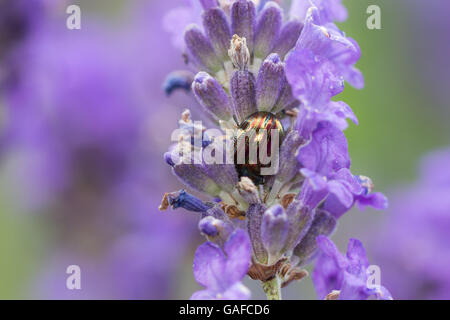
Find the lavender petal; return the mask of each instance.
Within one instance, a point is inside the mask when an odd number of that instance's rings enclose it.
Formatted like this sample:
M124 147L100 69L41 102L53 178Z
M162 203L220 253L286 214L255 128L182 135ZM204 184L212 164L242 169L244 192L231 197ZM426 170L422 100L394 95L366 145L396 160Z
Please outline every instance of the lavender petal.
M281 30L277 38L271 51L271 52L278 53L282 60L290 50L293 49L300 35L303 28L303 23L297 20L291 20L284 25Z
M226 121L230 119L232 115L232 108L227 94L221 85L212 77L208 73L204 72L200 72L196 75L192 85L192 90L195 96L201 105L204 109L215 117Z
M299 258L298 265L301 266L307 264L314 256L317 249L317 244L316 239L319 235L323 235L327 236L331 234L334 230L336 226L337 222L335 218L327 212L323 210L316 210L316 214L312 223L308 231L298 245L294 249L293 254L298 260Z
M184 36L185 42L189 53L193 58L197 64L206 69L214 73L219 71L222 67L222 64L220 60L217 56L211 44L199 28L195 25L190 25L186 30Z
M265 265L268 261L268 253L264 247L261 232L263 216L266 209L265 205L259 204L255 204L250 206L246 213L248 220L248 231L252 245L255 258L260 263Z
M221 60L226 61L228 58L228 50L230 45L231 33L230 26L228 22L227 17L225 13L222 9L218 8L213 8L208 10L203 13L203 24L207 37L209 38L216 53Z
M232 34L235 34L241 37L245 37L247 41L247 45L251 54L253 51L253 44L255 24L255 20L256 12L255 7L253 2L249 0L238 0L233 3L231 10L231 22Z

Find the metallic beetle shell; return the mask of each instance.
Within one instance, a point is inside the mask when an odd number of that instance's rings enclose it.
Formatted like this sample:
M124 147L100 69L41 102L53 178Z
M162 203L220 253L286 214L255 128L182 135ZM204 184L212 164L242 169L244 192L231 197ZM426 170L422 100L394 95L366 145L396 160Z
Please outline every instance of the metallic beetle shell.
M249 177L256 185L264 183L264 176L261 176L260 172L261 167L270 166L270 164L262 165L259 160L259 154L260 142L264 134L268 133L267 140L267 155L271 154L272 150L271 136L270 134L272 129L278 130L279 138L279 145L281 145L281 141L284 134L284 130L280 120L273 114L269 112L256 112L248 117L239 125L238 132L235 138L235 157L234 157L236 169L240 177L245 176ZM256 144L257 155L258 157L256 163L250 163L249 155L251 144ZM245 163L238 163L238 155L245 150Z

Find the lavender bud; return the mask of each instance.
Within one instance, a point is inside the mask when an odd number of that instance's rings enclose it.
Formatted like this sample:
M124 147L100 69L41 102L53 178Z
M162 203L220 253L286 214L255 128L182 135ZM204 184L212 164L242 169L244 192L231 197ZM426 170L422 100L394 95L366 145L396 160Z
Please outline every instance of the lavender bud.
M314 216L315 212L302 204L301 201L295 200L288 206L286 211L288 218L288 224L289 228L287 237L286 242L285 251L290 251L298 244L308 231L312 223Z
M255 56L263 59L269 54L279 34L282 23L282 9L274 2L270 0L264 7L260 14L256 25L254 43L254 54Z
M277 101L274 106L272 110L273 113L277 113L283 110L290 109L296 107L300 104L295 98L292 93L292 89L285 75L284 74L282 82L280 93Z
M188 50L190 54L194 59L200 66L209 70L214 73L219 71L222 67L220 59L216 55L213 48L210 43L208 39L204 36L200 29L195 25L191 25L187 27L184 36L185 42Z
M246 37L242 38L235 34L230 42L230 49L228 50L228 54L235 67L240 70L247 70L250 60L250 53L247 46Z
M303 23L297 20L291 20L284 25L271 51L279 54L282 60L285 56L293 47L294 47L300 35L303 28Z
M206 175L203 165L185 164L177 164L172 169L173 173L184 183L188 186L195 190L206 193L213 196L218 196L221 190L221 188L211 179Z
M250 206L246 213L248 220L248 230L253 249L254 255L258 263L263 264L267 264L268 260L268 254L264 246L262 241L261 234L262 218L266 209L265 205L259 204L255 204Z
M210 237L214 237L218 235L219 234L218 225L221 221L211 216L206 216L206 217L200 220L198 226L201 233L205 235Z
M224 190L230 193L234 191L237 184L239 180L234 164L210 164L205 166L206 173L212 180Z
M217 0L200 0L200 2L204 10L207 10L218 6L218 4Z
M231 94L233 101L233 105L234 109L240 123L250 115L257 112L256 104L255 87L255 82L254 77L249 71L245 70L240 70L234 72L230 82L230 88Z
M232 115L232 108L227 94L221 85L217 81L215 78L211 77L208 73L204 72L200 72L196 75L192 85L192 90L194 94L198 101L206 111L210 113L219 119L225 120L229 120Z
M203 25L207 36L210 40L215 51L221 60L228 60L228 49L231 37L231 33L230 29L225 12L219 8L213 8L208 10L203 13Z
M258 191L252 180L250 178L243 176L237 185L237 188L240 195L250 204L254 204L259 203L261 202Z
M231 223L215 218L212 216L206 216L200 220L198 227L202 234L206 235L209 241L215 242L217 244L222 246L226 241L229 237L233 230L234 229Z
M283 208L279 205L274 205L265 212L263 217L261 231L261 235L263 243L269 255L268 260L268 265L275 264L281 257L284 252L282 250L285 246L285 242L287 238L288 228L288 221L287 216Z
M297 174L300 167L300 164L297 158L297 154L300 147L305 141L301 138L299 134L296 130L291 130L288 134L284 140L280 150L280 165L279 170L275 179L283 183L290 181Z
M231 21L232 33L247 39L247 44L250 54L253 50L253 43L255 23L255 18L256 12L254 4L251 0L238 0L233 3L231 10Z
M224 221L228 223L231 223L230 219L222 209L220 206L216 205L217 206L214 206L207 211L205 216L211 216L217 219Z
M166 163L172 167L173 167L178 163L180 159L176 154L176 153L171 152L167 152L165 153L164 154L164 159Z
M256 84L256 100L257 106L259 111L271 111L277 100L281 90L283 82L284 76L284 65L277 54L270 54L267 58L263 63L258 74Z
M205 212L211 208L202 201L196 197L188 193L184 190L180 190L179 192L165 195L165 199L167 197L168 204L173 208L171 209L183 208L189 211L198 212ZM164 198L163 201L164 203Z
M293 254L298 260L298 265L301 266L306 264L313 258L317 248L317 244L316 240L317 236L322 235L328 236L332 233L336 226L337 222L335 218L330 214L323 210L315 210L317 211L313 221L308 231L301 241L294 249Z

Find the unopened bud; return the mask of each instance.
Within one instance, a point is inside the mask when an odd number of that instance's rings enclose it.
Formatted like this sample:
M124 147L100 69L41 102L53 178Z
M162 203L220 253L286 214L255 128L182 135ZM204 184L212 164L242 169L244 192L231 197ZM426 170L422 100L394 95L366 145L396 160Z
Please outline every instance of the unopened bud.
M247 46L247 42L245 37L242 38L235 34L232 38L230 48L228 51L229 56L235 67L241 70L246 70L248 67L250 59L250 54L249 50Z

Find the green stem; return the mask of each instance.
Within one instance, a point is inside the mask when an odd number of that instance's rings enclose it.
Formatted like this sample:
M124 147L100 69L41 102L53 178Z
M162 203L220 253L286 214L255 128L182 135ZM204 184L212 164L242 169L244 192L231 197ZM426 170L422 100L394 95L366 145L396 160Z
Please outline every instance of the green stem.
M281 300L281 295L280 280L278 276L278 275L272 279L262 283L262 285L263 289L266 294L268 300Z

